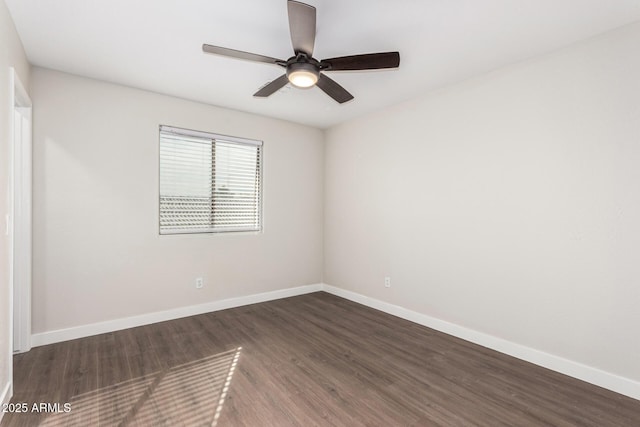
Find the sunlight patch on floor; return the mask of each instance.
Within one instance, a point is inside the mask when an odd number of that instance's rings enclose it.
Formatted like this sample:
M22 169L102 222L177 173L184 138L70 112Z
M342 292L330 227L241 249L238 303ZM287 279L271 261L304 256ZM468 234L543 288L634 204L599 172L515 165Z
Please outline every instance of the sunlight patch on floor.
M91 425L99 426L158 425L174 426L179 425L209 425L216 426L224 405L239 358L242 347L236 349L180 365L148 375L75 396L70 399L71 412L50 414L41 425L49 427L67 426L76 427Z

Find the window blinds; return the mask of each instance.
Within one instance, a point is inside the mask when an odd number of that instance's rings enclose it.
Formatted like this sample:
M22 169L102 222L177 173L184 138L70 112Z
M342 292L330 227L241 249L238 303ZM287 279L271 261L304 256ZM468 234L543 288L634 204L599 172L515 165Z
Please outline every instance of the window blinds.
M261 188L262 142L222 136L201 132L169 127L160 126L160 234L247 231L259 231L261 227Z

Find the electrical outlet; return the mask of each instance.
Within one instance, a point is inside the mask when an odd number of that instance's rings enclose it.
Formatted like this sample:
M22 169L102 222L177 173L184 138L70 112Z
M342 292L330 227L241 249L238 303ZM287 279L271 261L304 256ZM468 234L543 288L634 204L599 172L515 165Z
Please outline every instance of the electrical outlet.
M391 286L391 278L387 276L387 277L384 278L384 285L386 288L390 288Z
M197 277L195 281L195 285L196 289L200 289L203 288L204 282L202 277Z

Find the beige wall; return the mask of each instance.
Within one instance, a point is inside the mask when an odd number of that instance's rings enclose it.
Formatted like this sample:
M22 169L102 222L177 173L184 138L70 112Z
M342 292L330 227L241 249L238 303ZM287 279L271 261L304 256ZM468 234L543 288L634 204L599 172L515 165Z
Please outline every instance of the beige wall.
M327 130L325 153L325 242L324 282L634 380L640 380L638 327L640 323L640 57L640 23L541 58L512 66ZM392 288L384 288L383 276L392 276Z
M344 124L323 132L317 129L36 68L31 77L31 95L34 102L34 234L33 333L37 333L318 282L323 282L639 381L637 328L640 324L640 263L636 252L640 242L640 89L639 24L532 61L524 62ZM264 234L163 236L157 234L158 124L164 124L265 140ZM4 3L0 4L0 100L8 97L8 66L15 66L27 85L30 71ZM8 239L0 233L0 388L8 382L9 324ZM1 153L0 212L8 211L8 104L0 104ZM205 278L205 289L196 290L193 281L198 275ZM383 276L392 276L392 288L383 288Z
M12 349L10 325L10 285L9 280L10 250L10 239L4 234L5 223L5 216L11 210L9 189L10 181L10 124L13 119L13 110L9 104L10 95L13 90L10 84L10 67L14 67L20 80L28 91L29 79L29 65L12 20L4 2L0 0L0 162L0 213L1 217L0 238L0 396L11 379L9 377Z
M322 282L322 215L323 133L319 130L287 122L214 107L34 67L32 75L32 97L34 105L34 215L33 332L38 333L240 296ZM160 124L264 140L264 230L262 234L180 235L158 236L158 128ZM204 276L205 288L196 291L194 281L197 276Z

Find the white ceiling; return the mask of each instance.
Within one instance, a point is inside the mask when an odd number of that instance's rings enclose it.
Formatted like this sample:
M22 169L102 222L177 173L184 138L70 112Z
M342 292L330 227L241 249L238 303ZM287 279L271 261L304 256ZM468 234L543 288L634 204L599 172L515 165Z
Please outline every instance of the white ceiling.
M256 113L324 128L425 92L537 55L548 52L640 19L640 0L332 0L305 0L317 8L317 32L314 56L319 59L344 55L399 50L401 57L400 69L392 71L336 72L328 74L356 97L353 101L340 106L317 88L305 90L286 87L265 100L251 95L265 83L282 75L282 68L272 65L243 61L202 53L201 46L205 43L286 59L292 55L285 0L6 0L30 62L35 65L234 109Z

